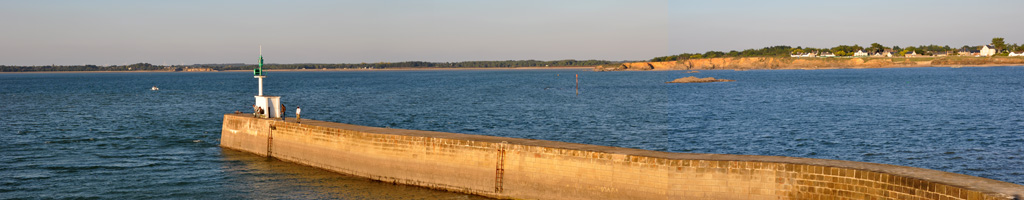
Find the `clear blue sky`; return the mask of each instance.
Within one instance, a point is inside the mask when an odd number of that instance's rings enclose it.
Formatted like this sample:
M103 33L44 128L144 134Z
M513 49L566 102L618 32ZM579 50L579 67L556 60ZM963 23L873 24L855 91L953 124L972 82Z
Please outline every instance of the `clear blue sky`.
M266 60L270 63L337 63L429 61L598 59L607 60L644 60L659 56L691 52L738 50L776 45L827 47L843 44L867 45L873 42L901 46L934 44L959 46L987 44L993 37L1005 37L1008 43L1024 43L1024 26L1020 26L1024 1L998 0L970 1L593 1L191 1L125 1L0 1L0 65L96 64L101 65L146 62L156 64L233 63L255 63L258 45L263 44Z

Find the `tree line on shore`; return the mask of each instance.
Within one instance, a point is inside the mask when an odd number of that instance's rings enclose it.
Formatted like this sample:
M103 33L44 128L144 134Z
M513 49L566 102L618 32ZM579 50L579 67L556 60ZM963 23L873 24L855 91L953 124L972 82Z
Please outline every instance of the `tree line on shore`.
M165 70L174 69L163 66L159 66L146 63L135 63L137 64L125 65L102 66L92 65L60 65L38 66L14 66L0 65L0 72L38 72L61 71L144 71Z
M829 48L798 47L785 46L785 45L765 47L758 49L748 49L740 51L733 50L728 52L716 51L708 51L704 53L685 53L676 55L657 57L651 59L652 62L684 60L687 59L712 58L727 57L788 57L794 54L799 54L819 52L830 52L837 56L853 56L854 52L862 51L873 54L891 50L894 54L902 55L906 53L914 52L920 55L931 55L935 52L949 52L964 49L978 50L983 46L971 46L965 45L959 48L955 48L948 46L930 45L910 46L903 48L896 46L889 47L878 43L872 43L871 45L864 47L857 45L841 45ZM1012 44L1006 44L1003 38L992 38L992 45L997 49L998 55L1002 54L1006 54L1010 51L1020 51L1024 50L1024 45Z
M549 61L527 60L509 60L507 61L475 61L453 62L424 62L420 61L367 63L349 64L322 64L310 63L288 64L265 64L263 69L389 69L412 68L503 68L526 67L553 67L576 66L592 66L621 63L612 61L596 60L563 60ZM206 64L163 66L154 65L147 63L137 63L129 65L100 66L94 65L60 65L38 66L12 66L0 65L0 72L36 72L59 71L180 71L187 68L207 68L215 70L251 70L257 67L256 65L239 63L235 64Z

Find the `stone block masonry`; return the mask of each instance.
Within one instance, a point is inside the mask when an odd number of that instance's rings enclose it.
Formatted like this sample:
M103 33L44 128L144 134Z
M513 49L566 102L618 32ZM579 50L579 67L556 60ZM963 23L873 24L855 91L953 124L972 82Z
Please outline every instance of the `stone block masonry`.
M222 147L243 151L328 170L383 181L500 198L531 199L940 199L986 200L1019 199L1024 195L1024 186L978 177L919 168L859 162L788 157L715 154L674 153L549 141L437 132L370 127L303 119L301 124L288 121L255 118L245 114L225 114L221 142Z

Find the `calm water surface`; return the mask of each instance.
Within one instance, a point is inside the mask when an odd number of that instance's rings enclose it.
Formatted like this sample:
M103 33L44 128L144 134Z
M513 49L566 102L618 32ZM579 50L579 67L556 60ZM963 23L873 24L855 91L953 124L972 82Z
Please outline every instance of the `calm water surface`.
M676 152L793 156L884 163L941 170L1024 184L1024 67L993 67L985 68L954 68L742 71L703 71L697 75L672 71L648 72L594 72L579 70L362 71L358 72L270 72L265 84L265 94L280 95L290 109L301 105L304 118L374 126L549 140ZM0 74L0 144L0 198L147 198L431 199L480 199L475 196L376 182L218 148L222 114L237 111L250 111L257 84L249 72L218 72L214 73L70 73ZM664 84L670 80L691 75L731 79L737 82L694 84ZM574 74L581 76L580 95L575 94ZM149 91L150 86L159 86L161 91Z

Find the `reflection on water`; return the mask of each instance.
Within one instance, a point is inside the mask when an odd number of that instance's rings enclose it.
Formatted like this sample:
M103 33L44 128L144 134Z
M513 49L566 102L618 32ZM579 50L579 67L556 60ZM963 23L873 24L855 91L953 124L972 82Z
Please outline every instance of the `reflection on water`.
M452 193L434 190L421 187L393 184L347 175L341 174L306 166L229 149L223 149L221 152L224 160L222 170L231 177L227 184L231 191L238 191L245 195L238 198L253 199L394 199L457 199L461 200L476 199L489 199L489 198L473 195Z

